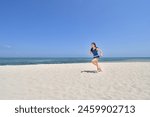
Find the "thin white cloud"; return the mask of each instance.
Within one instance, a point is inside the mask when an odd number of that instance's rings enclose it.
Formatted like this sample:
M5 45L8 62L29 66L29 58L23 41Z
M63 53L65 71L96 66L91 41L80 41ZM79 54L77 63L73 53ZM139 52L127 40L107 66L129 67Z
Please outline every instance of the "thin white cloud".
M5 48L12 48L12 46L10 45L4 45Z
M6 45L1 45L0 47L3 48L9 49L13 47L12 46L8 44L4 44Z

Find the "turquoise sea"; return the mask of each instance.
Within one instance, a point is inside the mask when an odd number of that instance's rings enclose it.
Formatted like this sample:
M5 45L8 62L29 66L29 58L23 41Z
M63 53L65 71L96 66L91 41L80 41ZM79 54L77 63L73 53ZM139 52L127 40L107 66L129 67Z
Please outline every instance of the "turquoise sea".
M0 65L24 65L39 64L59 64L74 63L87 63L91 61L92 59L93 58L79 57L67 57L51 58L43 58L37 57L35 58L0 58ZM102 62L150 62L150 57L104 57L99 60Z

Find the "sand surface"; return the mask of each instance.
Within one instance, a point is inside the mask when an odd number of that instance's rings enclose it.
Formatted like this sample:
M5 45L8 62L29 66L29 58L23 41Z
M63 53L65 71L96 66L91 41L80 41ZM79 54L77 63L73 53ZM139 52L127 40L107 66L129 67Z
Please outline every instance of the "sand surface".
M104 72L95 73L95 68L92 64L88 63L74 64L57 64L35 65L31 65L9 66L0 66L0 99L150 99L150 62L116 62L112 63L111 62L107 63L102 63L100 64Z

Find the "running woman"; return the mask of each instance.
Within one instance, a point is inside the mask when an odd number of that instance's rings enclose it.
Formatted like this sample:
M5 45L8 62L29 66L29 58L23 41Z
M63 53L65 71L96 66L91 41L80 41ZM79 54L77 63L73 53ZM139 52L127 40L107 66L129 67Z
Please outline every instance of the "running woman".
M93 54L93 60L91 61L93 65L94 64L97 68L97 71L99 72L103 71L102 70L99 65L98 62L99 62L99 58L104 55L103 54L102 50L97 47L96 45L97 44L93 42L91 45L90 55L91 54Z

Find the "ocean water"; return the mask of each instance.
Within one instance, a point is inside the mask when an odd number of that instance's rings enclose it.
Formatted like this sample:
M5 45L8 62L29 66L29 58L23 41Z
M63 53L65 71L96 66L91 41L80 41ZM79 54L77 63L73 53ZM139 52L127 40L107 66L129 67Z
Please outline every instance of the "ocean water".
M60 58L0 58L0 65L25 65L40 64L58 64L73 63L87 63L91 61L92 59L93 58L80 57L76 58L78 57L63 57L65 58L61 57L62 58L58 57ZM99 60L102 62L150 62L150 57L104 57Z

